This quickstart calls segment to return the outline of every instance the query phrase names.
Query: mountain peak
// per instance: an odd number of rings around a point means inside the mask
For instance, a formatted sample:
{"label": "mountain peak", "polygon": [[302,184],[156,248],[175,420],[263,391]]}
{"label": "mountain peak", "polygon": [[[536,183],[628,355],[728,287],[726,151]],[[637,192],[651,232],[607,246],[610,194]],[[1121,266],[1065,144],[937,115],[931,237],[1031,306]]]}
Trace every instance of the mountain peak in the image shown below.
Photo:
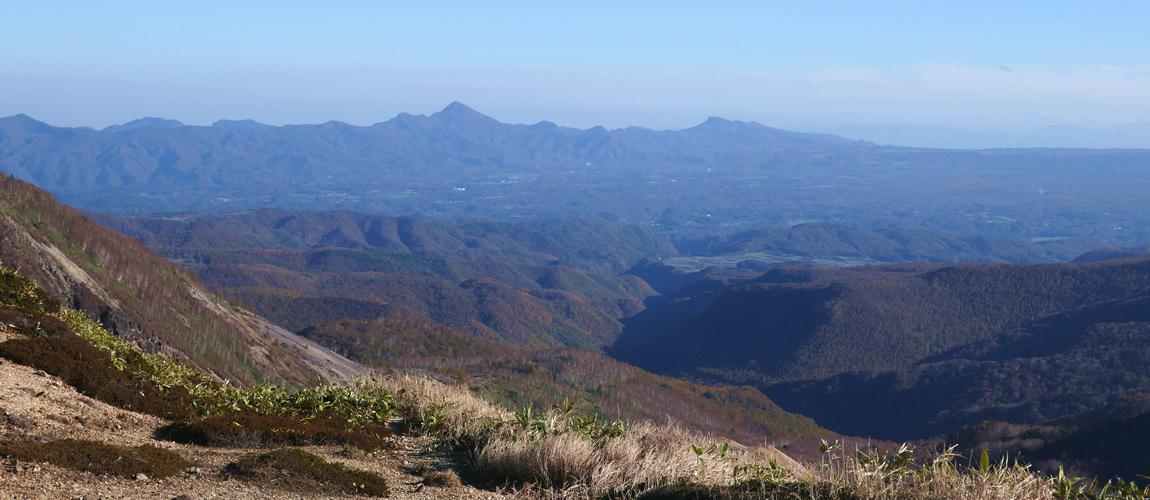
{"label": "mountain peak", "polygon": [[2,118],[0,118],[0,122],[15,123],[25,125],[48,125],[22,113]]}
{"label": "mountain peak", "polygon": [[440,112],[442,113],[452,115],[457,115],[467,113],[479,113],[459,101],[453,101]]}
{"label": "mountain peak", "polygon": [[694,128],[706,130],[717,130],[730,129],[738,125],[745,124],[744,122],[735,121],[713,116],[707,118],[707,120]]}
{"label": "mountain peak", "polygon": [[210,127],[217,128],[240,130],[268,130],[278,128],[274,126],[261,123],[250,119],[238,120],[228,120],[222,119],[213,123]]}
{"label": "mountain peak", "polygon": [[8,117],[0,118],[0,135],[6,134],[15,134],[20,135],[32,133],[42,133],[54,127],[39,121],[25,114],[19,114]]}
{"label": "mountain peak", "polygon": [[140,119],[134,120],[121,125],[112,125],[101,130],[101,132],[108,133],[117,133],[139,128],[151,127],[158,128],[174,128],[186,126],[183,123],[176,120],[172,120],[155,117],[146,117]]}
{"label": "mountain peak", "polygon": [[476,124],[481,123],[498,124],[498,121],[479,112],[455,100],[441,111],[433,114],[429,117],[442,123],[469,123]]}

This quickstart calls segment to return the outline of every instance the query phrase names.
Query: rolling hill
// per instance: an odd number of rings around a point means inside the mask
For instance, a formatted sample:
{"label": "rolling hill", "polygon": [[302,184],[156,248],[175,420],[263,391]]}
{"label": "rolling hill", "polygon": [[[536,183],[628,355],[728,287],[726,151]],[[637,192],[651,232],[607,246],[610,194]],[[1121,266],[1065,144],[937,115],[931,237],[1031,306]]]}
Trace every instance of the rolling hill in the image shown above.
{"label": "rolling hill", "polygon": [[647,256],[677,255],[675,246],[645,226],[615,224],[600,219],[568,218],[527,221],[517,224],[478,220],[433,220],[408,217],[390,217],[344,211],[308,213],[266,209],[232,213],[123,217],[85,210],[85,216],[156,249],[214,249],[271,248],[305,250],[331,247],[378,250],[400,254],[431,253],[459,260],[494,258],[538,265],[557,262],[594,273],[613,275],[622,273]]}
{"label": "rolling hill", "polygon": [[1096,249],[1085,253],[1075,258],[1073,262],[1083,263],[1090,262],[1097,262],[1107,260],[1134,258],[1145,258],[1150,257],[1150,246],[1138,248],[1121,247]]}
{"label": "rolling hill", "polygon": [[338,319],[369,319],[392,313],[418,315],[486,338],[526,348],[573,346],[595,349],[611,344],[623,329],[617,319],[643,310],[644,300],[657,293],[636,276],[616,276],[650,253],[675,253],[669,241],[640,226],[626,226],[593,219],[537,220],[514,225],[488,221],[432,221],[341,212],[305,213],[264,210],[238,213],[173,217],[123,217],[86,211],[90,217],[148,244],[153,250],[194,271],[204,283],[288,329],[299,330],[316,323]]}

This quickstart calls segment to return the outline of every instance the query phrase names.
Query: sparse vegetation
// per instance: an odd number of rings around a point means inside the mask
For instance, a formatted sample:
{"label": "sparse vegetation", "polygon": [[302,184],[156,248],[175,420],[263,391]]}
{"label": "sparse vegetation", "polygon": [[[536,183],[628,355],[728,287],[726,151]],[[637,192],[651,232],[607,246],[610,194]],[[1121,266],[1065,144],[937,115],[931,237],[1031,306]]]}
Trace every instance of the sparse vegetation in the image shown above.
{"label": "sparse vegetation", "polygon": [[459,477],[455,471],[450,470],[431,470],[427,471],[422,474],[422,484],[435,487],[454,487],[462,485]]}
{"label": "sparse vegetation", "polygon": [[[181,421],[164,429],[161,434],[178,441],[202,444],[231,444],[253,442],[267,445],[341,443],[372,451],[383,446],[381,438],[391,434],[385,424],[392,407],[391,396],[378,389],[359,385],[327,385],[298,390],[269,385],[241,388],[217,383],[200,373],[179,364],[162,360],[113,335],[76,310],[61,308],[52,317],[33,311],[5,308],[0,310],[0,317],[8,318],[18,333],[46,335],[37,337],[12,339],[0,344],[0,355],[17,363],[37,368],[59,377],[82,393],[116,407]],[[8,294],[12,297],[35,296],[39,288],[14,278],[15,273],[0,268],[0,275],[22,287],[22,295]]]}
{"label": "sparse vegetation", "polygon": [[536,411],[545,411],[565,400],[572,402],[580,412],[606,420],[636,421],[673,419],[686,430],[724,435],[740,441],[758,443],[770,436],[816,439],[833,435],[807,418],[786,413],[754,387],[707,387],[646,372],[596,352],[571,348],[525,351],[476,338],[472,334],[436,324],[423,318],[403,317],[372,320],[344,320],[316,325],[301,332],[306,337],[379,371],[398,370],[425,370],[466,385],[479,396],[511,410],[528,405]]}
{"label": "sparse vegetation", "polygon": [[969,465],[950,449],[920,457],[908,445],[889,453],[869,448],[847,452],[840,444],[823,442],[821,462],[809,465],[782,464],[665,424],[604,425],[577,415],[568,404],[539,415],[525,409],[513,413],[499,410],[462,388],[414,377],[389,377],[376,382],[396,394],[397,409],[413,431],[423,431],[437,437],[444,446],[466,453],[487,476],[520,489],[542,488],[541,498],[746,499],[876,500],[881,499],[931,500],[1018,499],[1092,499],[1139,500],[1150,498],[1150,488],[1140,489],[1133,483],[1085,484],[1073,477],[1052,478],[1031,471],[1028,466],[1003,460],[992,463],[986,455]]}

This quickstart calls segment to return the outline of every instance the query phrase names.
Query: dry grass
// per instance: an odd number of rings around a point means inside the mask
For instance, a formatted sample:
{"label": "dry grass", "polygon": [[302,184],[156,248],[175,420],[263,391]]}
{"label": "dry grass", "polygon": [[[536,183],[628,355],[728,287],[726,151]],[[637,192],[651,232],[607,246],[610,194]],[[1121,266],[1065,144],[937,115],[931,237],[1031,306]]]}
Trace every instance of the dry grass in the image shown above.
{"label": "dry grass", "polygon": [[441,470],[431,470],[423,474],[422,483],[427,486],[442,487],[450,488],[460,486],[461,482],[459,477],[456,472],[449,470],[439,471]]}
{"label": "dry grass", "polygon": [[433,435],[448,446],[469,453],[480,471],[498,480],[521,484],[530,483],[574,495],[592,497],[609,493],[623,493],[629,495],[683,478],[715,482],[731,474],[732,466],[750,463],[750,456],[733,451],[727,452],[701,435],[683,430],[675,426],[646,423],[628,427],[615,423],[606,425],[572,415],[569,407],[534,417],[529,411],[510,414],[463,388],[429,379],[405,375],[374,379],[392,396],[408,430]]}
{"label": "dry grass", "polygon": [[679,429],[673,425],[656,425],[645,423],[630,428],[621,436],[605,440],[592,440],[574,432],[561,432],[542,435],[526,432],[505,432],[491,439],[475,456],[479,468],[490,475],[520,483],[529,483],[561,491],[570,496],[596,498],[606,494],[630,496],[657,486],[683,481],[710,483],[722,481],[730,475],[733,467],[750,463],[746,455],[722,454],[718,445],[707,445],[705,437]]}
{"label": "dry grass", "polygon": [[462,387],[446,384],[427,378],[407,375],[374,378],[370,382],[392,395],[394,407],[400,414],[405,431],[410,433],[432,435],[448,446],[456,449],[474,447],[495,428],[499,427],[510,418],[510,414]]}
{"label": "dry grass", "polygon": [[1054,479],[1033,472],[1025,465],[984,461],[972,465],[949,451],[918,456],[907,446],[893,453],[864,450],[845,450],[834,444],[825,445],[820,464],[783,465],[747,450],[730,448],[725,444],[669,424],[605,425],[574,415],[568,405],[539,416],[525,410],[514,413],[504,411],[460,387],[411,376],[393,376],[372,381],[395,396],[396,407],[410,430],[435,436],[446,446],[465,453],[480,472],[527,498],[737,500],[761,499],[814,500],[1007,500],[1101,498],[1136,500],[1150,499],[1150,488],[1140,490],[1129,484],[1123,492],[1113,488],[1099,497],[1101,490],[1067,479]]}

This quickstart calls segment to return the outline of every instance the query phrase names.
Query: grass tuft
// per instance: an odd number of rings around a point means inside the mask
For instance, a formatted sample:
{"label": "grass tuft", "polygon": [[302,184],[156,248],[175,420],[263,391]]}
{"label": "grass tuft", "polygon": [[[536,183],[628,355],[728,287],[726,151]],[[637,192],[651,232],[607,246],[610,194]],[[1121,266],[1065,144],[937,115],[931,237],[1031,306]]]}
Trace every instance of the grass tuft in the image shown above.
{"label": "grass tuft", "polygon": [[427,486],[440,487],[457,487],[461,485],[460,479],[457,473],[452,470],[430,470],[423,474],[422,483]]}

